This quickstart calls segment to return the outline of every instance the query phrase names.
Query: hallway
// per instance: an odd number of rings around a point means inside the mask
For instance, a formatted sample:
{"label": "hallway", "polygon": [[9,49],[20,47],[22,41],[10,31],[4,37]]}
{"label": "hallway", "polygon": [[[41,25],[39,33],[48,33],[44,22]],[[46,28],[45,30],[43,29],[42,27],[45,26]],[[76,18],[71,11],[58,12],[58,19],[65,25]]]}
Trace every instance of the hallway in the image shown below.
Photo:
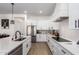
{"label": "hallway", "polygon": [[51,55],[51,53],[46,43],[32,43],[32,47],[28,54],[29,55]]}

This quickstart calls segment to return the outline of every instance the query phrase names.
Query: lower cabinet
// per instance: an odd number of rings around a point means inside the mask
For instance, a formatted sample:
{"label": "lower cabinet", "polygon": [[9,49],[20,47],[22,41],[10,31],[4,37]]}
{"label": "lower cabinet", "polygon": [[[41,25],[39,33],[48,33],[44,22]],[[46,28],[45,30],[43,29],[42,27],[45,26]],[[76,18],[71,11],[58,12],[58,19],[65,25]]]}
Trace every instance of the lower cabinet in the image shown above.
{"label": "lower cabinet", "polygon": [[65,51],[64,50],[62,51],[63,50],[59,47],[54,46],[56,47],[54,47],[54,51],[53,55],[64,55],[65,53],[64,54]]}
{"label": "lower cabinet", "polygon": [[51,37],[49,36],[47,36],[47,43],[53,55],[71,55],[73,54],[64,48]]}
{"label": "lower cabinet", "polygon": [[9,51],[8,55],[22,55],[22,44],[20,45],[16,48],[10,52]]}
{"label": "lower cabinet", "polygon": [[52,54],[53,54],[54,50],[53,51],[53,46],[50,38],[48,36],[47,38],[47,43],[50,49]]}
{"label": "lower cabinet", "polygon": [[8,55],[27,55],[27,54],[29,51],[31,47],[31,37],[28,38],[20,45],[14,49],[10,52],[9,51]]}
{"label": "lower cabinet", "polygon": [[59,46],[58,50],[60,54],[61,55],[73,55],[73,54],[60,45]]}
{"label": "lower cabinet", "polygon": [[46,34],[37,34],[37,36],[36,41],[39,42],[47,42],[46,38]]}
{"label": "lower cabinet", "polygon": [[27,43],[26,40],[23,44],[23,55],[27,55],[31,47],[31,39],[28,39]]}

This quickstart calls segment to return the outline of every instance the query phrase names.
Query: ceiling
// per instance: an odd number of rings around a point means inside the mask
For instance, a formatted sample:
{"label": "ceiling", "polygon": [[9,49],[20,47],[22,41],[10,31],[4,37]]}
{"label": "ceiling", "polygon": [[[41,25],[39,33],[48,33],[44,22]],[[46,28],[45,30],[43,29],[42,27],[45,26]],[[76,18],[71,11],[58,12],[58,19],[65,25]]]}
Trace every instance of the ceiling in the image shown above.
{"label": "ceiling", "polygon": [[[55,5],[57,4],[53,3],[15,3],[14,6],[14,13],[17,14],[24,14],[24,10],[25,12],[26,10],[29,15],[40,16],[48,16],[52,15],[53,12],[55,8]],[[11,12],[12,8],[12,7],[10,3],[0,3],[0,14],[10,14],[12,11]]]}

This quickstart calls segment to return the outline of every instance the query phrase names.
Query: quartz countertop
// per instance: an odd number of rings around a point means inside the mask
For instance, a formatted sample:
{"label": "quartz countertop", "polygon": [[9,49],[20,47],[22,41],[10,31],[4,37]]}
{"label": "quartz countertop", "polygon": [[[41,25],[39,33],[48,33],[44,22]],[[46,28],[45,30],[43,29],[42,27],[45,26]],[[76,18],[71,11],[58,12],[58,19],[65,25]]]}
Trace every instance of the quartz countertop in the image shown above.
{"label": "quartz countertop", "polygon": [[28,37],[25,38],[27,39],[25,39],[21,41],[13,41],[11,37],[7,37],[7,38],[0,39],[0,55],[3,55],[1,54],[6,55],[14,49],[24,42],[26,41],[24,40],[27,40]]}
{"label": "quartz countertop", "polygon": [[[75,41],[73,41],[69,40],[72,42],[58,42],[55,40],[57,43],[70,52],[74,55],[79,55],[79,45],[77,45]],[[48,36],[53,37],[54,37],[54,35],[48,34]]]}
{"label": "quartz countertop", "polygon": [[79,45],[75,44],[72,43],[74,42],[59,42],[60,45],[70,52],[74,55],[79,55]]}

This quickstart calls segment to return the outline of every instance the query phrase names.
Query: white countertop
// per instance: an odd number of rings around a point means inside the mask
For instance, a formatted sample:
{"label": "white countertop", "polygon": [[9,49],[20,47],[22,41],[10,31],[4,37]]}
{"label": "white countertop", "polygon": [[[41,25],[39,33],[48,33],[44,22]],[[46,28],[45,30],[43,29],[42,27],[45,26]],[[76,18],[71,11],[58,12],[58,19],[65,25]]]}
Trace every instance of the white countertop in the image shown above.
{"label": "white countertop", "polygon": [[7,37],[7,38],[0,39],[0,55],[4,54],[2,55],[6,54],[5,55],[7,54],[17,47],[21,44],[26,40],[28,39],[26,39],[22,41],[15,41],[11,40],[12,38],[11,37]]}
{"label": "white countertop", "polygon": [[[77,45],[75,41],[67,42],[57,42],[56,40],[54,40],[58,43],[64,48],[70,52],[75,55],[79,55],[79,45]],[[49,34],[47,34],[51,37],[53,37],[53,35]]]}
{"label": "white countertop", "polygon": [[60,45],[70,52],[75,55],[79,55],[79,45],[74,44],[71,42],[59,42]]}

